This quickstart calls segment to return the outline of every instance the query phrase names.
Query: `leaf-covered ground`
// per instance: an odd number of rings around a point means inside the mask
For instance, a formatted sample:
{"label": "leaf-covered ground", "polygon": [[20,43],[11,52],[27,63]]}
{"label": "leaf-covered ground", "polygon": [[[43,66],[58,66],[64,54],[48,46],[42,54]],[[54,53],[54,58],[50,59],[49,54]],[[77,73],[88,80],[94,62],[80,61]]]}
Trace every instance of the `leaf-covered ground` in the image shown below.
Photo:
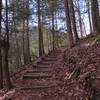
{"label": "leaf-covered ground", "polygon": [[100,100],[100,40],[99,42],[100,36],[96,36],[98,37],[88,37],[88,38],[81,41],[81,44],[76,46],[69,51],[68,50],[65,52],[65,56],[66,55],[64,59],[65,59],[66,70],[65,77],[63,81],[64,81],[64,87],[66,87],[64,91],[66,95],[66,98],[68,98],[68,100]]}
{"label": "leaf-covered ground", "polygon": [[[11,100],[100,100],[100,38],[99,36],[93,37],[95,36],[90,36],[86,38],[79,41],[76,46],[69,50],[64,47],[59,48],[57,51],[61,51],[58,53],[56,53],[56,57],[50,57],[49,60],[52,59],[54,59],[54,61],[41,61],[44,63],[54,63],[52,64],[46,65],[46,64],[41,66],[41,64],[37,66],[44,67],[49,67],[47,68],[42,68],[38,70],[40,72],[36,73],[37,72],[37,69],[35,73],[31,72],[35,69],[34,62],[28,64],[22,67],[15,70],[11,73],[11,78],[14,88],[13,90],[6,92],[8,91],[2,90],[0,92],[0,100],[8,100],[8,98],[11,98]],[[36,79],[31,79],[35,77],[32,76],[37,76],[37,75],[42,76],[52,76],[48,78],[45,77]],[[29,77],[31,76],[33,77],[27,79],[25,78]],[[54,56],[55,54],[54,52],[53,54],[49,54]],[[42,72],[40,71],[44,71],[46,72]],[[36,88],[32,88],[35,87],[36,85]],[[39,57],[38,61],[40,59]],[[52,70],[51,72],[49,71]],[[23,77],[24,75],[24,79]]]}

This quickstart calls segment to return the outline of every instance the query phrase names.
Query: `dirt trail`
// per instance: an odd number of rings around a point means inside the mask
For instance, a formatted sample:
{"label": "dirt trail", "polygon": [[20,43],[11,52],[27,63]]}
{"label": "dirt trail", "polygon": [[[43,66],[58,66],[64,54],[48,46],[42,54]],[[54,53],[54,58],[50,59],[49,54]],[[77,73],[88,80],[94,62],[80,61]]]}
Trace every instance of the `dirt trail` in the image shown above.
{"label": "dirt trail", "polygon": [[64,100],[64,96],[61,94],[60,96],[59,90],[61,89],[60,82],[59,69],[63,69],[63,65],[62,61],[63,63],[64,50],[67,48],[63,47],[56,50],[56,51],[51,53],[51,54],[44,58],[43,58],[35,64],[33,63],[29,65],[25,69],[20,72],[17,77],[17,75],[13,77],[12,78],[13,84],[16,89],[16,93],[14,94],[16,94],[13,98],[12,100]]}

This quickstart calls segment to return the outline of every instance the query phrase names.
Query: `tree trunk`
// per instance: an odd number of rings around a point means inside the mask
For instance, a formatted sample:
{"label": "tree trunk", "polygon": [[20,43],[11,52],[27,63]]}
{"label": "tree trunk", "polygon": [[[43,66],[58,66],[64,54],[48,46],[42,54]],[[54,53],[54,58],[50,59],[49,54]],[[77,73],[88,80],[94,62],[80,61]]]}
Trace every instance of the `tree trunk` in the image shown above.
{"label": "tree trunk", "polygon": [[68,0],[70,1],[70,5],[72,16],[72,21],[74,33],[76,42],[79,40],[78,33],[77,34],[76,24],[75,13],[73,4],[73,0]]}
{"label": "tree trunk", "polygon": [[17,65],[18,67],[21,63],[22,65],[21,61],[21,57],[19,47],[18,39],[17,38],[16,27],[15,16],[14,17],[15,13],[13,10],[13,21],[15,34],[16,43],[17,49]]}
{"label": "tree trunk", "polygon": [[7,87],[7,89],[11,89],[12,87],[10,79],[9,70],[8,62],[8,58],[9,44],[9,36],[8,23],[8,7],[7,0],[6,1],[6,32],[7,40],[4,51],[5,51],[5,65],[4,66],[5,76]]}
{"label": "tree trunk", "polygon": [[[53,51],[55,48],[55,31],[54,26],[55,28],[54,21],[54,10],[52,6],[52,12],[51,10],[52,18],[52,30],[53,42]],[[53,5],[53,4],[52,3],[52,5]]]}
{"label": "tree trunk", "polygon": [[[30,42],[29,37],[29,14],[27,17],[27,62],[30,62],[31,61],[30,50],[30,44],[29,40]],[[27,5],[26,5],[28,13],[29,11],[29,0],[27,0]]]}
{"label": "tree trunk", "polygon": [[20,49],[17,37],[17,33],[15,31],[15,36],[17,49],[17,56],[18,62],[17,66],[20,66],[20,63],[22,65],[20,52],[19,47]]}
{"label": "tree trunk", "polygon": [[31,61],[30,50],[30,43],[29,40],[30,42],[29,37],[29,22],[27,18],[27,62],[30,62]]}
{"label": "tree trunk", "polygon": [[12,88],[11,82],[10,79],[9,71],[8,60],[8,54],[9,48],[9,44],[7,44],[5,49],[4,52],[5,56],[5,60],[4,69],[6,82],[7,88],[8,90]]}
{"label": "tree trunk", "polygon": [[3,80],[2,67],[2,60],[1,47],[2,49],[1,44],[1,25],[2,13],[2,0],[0,0],[0,89],[4,88],[3,87]]}
{"label": "tree trunk", "polygon": [[92,11],[92,19],[93,27],[93,31],[96,32],[100,31],[100,18],[99,14],[98,1],[96,0],[91,0],[91,5],[92,9],[91,7]]}
{"label": "tree trunk", "polygon": [[25,38],[24,34],[25,30],[25,22],[23,18],[23,37],[22,35],[23,39],[23,53],[24,65],[27,61],[26,59],[25,46]]}
{"label": "tree trunk", "polygon": [[91,18],[89,5],[89,3],[90,5],[89,0],[87,0],[86,5],[87,5],[87,9],[89,22],[90,29],[90,33],[92,33],[92,29]]}
{"label": "tree trunk", "polygon": [[48,52],[50,51],[49,48],[49,38],[48,34],[50,33],[47,32],[46,34],[47,38],[46,36],[47,40]]}
{"label": "tree trunk", "polygon": [[84,35],[87,36],[85,25],[84,21],[83,20],[82,18],[82,22],[84,30]]}
{"label": "tree trunk", "polygon": [[43,43],[44,43],[43,40],[43,30],[42,30],[44,26],[43,27],[44,21],[44,17],[46,16],[42,14],[42,23],[40,20],[41,24],[42,37],[41,39],[42,39],[42,44],[43,54],[45,54],[44,44]]}
{"label": "tree trunk", "polygon": [[38,7],[38,25],[39,37],[39,56],[43,56],[44,52],[43,37],[43,35],[41,27],[41,19],[40,6],[40,0],[37,1]]}
{"label": "tree trunk", "polygon": [[65,2],[65,6],[66,18],[67,28],[68,32],[67,30],[69,39],[70,44],[70,48],[73,47],[74,44],[72,31],[71,27],[71,23],[70,19],[69,12],[68,0],[64,0]]}
{"label": "tree trunk", "polygon": [[55,10],[55,28],[57,31],[58,27],[58,23],[57,16],[57,12]]}
{"label": "tree trunk", "polygon": [[80,28],[80,32],[82,39],[84,37],[83,34],[83,29],[81,16],[80,8],[79,1],[77,0],[78,9],[77,7],[78,12],[79,22]]}

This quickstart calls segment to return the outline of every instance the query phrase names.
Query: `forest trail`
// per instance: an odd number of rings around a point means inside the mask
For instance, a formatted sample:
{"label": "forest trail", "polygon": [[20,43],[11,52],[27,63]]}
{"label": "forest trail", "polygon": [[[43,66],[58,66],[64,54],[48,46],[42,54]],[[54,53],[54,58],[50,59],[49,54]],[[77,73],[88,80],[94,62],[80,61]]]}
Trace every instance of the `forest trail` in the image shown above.
{"label": "forest trail", "polygon": [[[0,100],[82,100],[84,97],[85,99],[84,100],[100,100],[97,98],[100,98],[100,64],[100,37],[91,37],[91,36],[84,39],[83,39],[72,48],[70,49],[66,49],[66,47],[62,47],[53,52],[50,53],[44,57],[41,57],[36,60],[14,70],[11,74],[11,79],[14,89],[5,93],[5,97],[6,96],[8,95],[9,99],[1,99],[0,97]],[[0,95],[1,97],[1,93]]]}
{"label": "forest trail", "polygon": [[51,53],[47,56],[40,59],[41,58],[37,59],[34,63],[33,61],[30,65],[27,65],[30,67],[27,67],[21,71],[20,70],[20,74],[17,75],[17,74],[13,77],[12,78],[14,86],[17,90],[16,96],[15,96],[13,100],[18,100],[16,99],[21,100],[61,100],[62,96],[59,95],[58,91],[60,88],[59,84],[60,82],[60,77],[57,76],[57,70],[61,67],[63,66],[59,64],[61,64],[63,60],[64,52],[66,49],[67,48],[63,47],[56,50],[56,51]]}

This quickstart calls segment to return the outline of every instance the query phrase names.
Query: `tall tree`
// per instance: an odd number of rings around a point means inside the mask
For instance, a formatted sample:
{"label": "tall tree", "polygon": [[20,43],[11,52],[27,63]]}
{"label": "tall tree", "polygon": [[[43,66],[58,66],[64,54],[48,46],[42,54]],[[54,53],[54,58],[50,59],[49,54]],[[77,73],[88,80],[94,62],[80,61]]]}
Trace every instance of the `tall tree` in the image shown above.
{"label": "tall tree", "polygon": [[81,36],[83,39],[84,34],[83,36],[83,28],[81,15],[80,7],[79,0],[76,0],[77,4],[77,8],[79,20],[80,30]]}
{"label": "tall tree", "polygon": [[30,52],[30,46],[29,33],[29,12],[30,14],[29,7],[29,0],[26,1],[27,14],[27,62],[31,61]]}
{"label": "tall tree", "polygon": [[96,32],[100,30],[100,18],[99,14],[98,1],[96,0],[91,0],[91,5],[92,9],[91,7],[92,11],[92,19],[93,27],[93,31]]}
{"label": "tall tree", "polygon": [[53,42],[53,51],[55,48],[55,40],[54,42],[55,36],[55,25],[54,21],[55,23],[54,14],[54,1],[51,1],[51,10],[52,22],[52,30]]}
{"label": "tall tree", "polygon": [[69,12],[69,7],[68,0],[64,0],[65,4],[65,9],[66,17],[67,29],[69,39],[70,45],[71,48],[74,44],[72,31],[71,26],[71,22]]}
{"label": "tall tree", "polygon": [[23,54],[24,64],[27,62],[25,50],[25,21],[23,17],[23,30],[22,34],[23,46]]}
{"label": "tall tree", "polygon": [[39,56],[43,56],[44,52],[43,37],[43,35],[41,27],[41,17],[40,4],[40,0],[37,0],[38,8],[38,25],[39,37]]}
{"label": "tall tree", "polygon": [[4,50],[5,56],[5,66],[4,64],[5,77],[8,90],[9,89],[13,88],[12,87],[9,73],[8,59],[8,55],[9,47],[10,47],[9,44],[9,34],[8,21],[8,1],[6,0],[6,42]]}
{"label": "tall tree", "polygon": [[17,36],[17,31],[16,27],[15,14],[15,9],[13,5],[13,15],[12,13],[13,19],[13,23],[15,36],[16,43],[17,51],[17,65],[18,67],[21,63],[21,57],[19,48],[19,44]]}
{"label": "tall tree", "polygon": [[91,20],[90,9],[90,5],[89,7],[90,3],[90,0],[86,0],[87,11],[88,15],[89,22],[90,26],[89,24],[90,28],[90,33],[92,33],[92,25]]}
{"label": "tall tree", "polygon": [[73,30],[74,30],[75,40],[78,41],[79,39],[76,27],[76,23],[75,14],[73,3],[73,0],[68,0],[70,1],[70,5],[72,18]]}
{"label": "tall tree", "polygon": [[3,81],[2,68],[2,61],[1,48],[1,25],[2,13],[2,0],[0,0],[0,89],[3,88]]}

